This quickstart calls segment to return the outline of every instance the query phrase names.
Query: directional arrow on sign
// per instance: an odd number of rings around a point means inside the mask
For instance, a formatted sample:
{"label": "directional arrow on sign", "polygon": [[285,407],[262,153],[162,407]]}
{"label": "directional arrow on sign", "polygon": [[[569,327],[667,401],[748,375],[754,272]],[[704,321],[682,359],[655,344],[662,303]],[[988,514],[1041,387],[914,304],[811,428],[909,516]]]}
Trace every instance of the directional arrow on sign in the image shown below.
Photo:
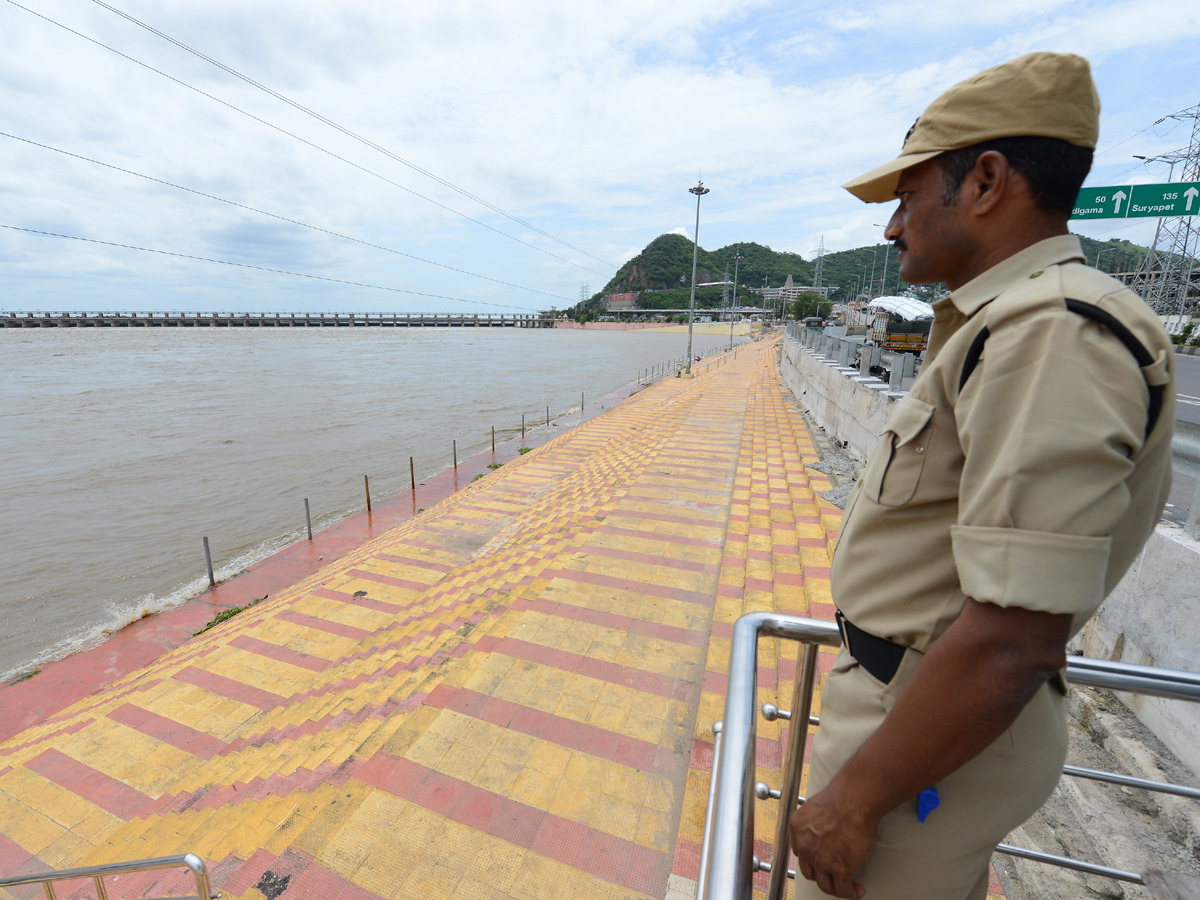
{"label": "directional arrow on sign", "polygon": [[1122,203],[1126,198],[1127,196],[1124,191],[1118,191],[1112,195],[1115,201],[1114,214],[1119,215]]}
{"label": "directional arrow on sign", "polygon": [[1183,195],[1187,198],[1186,211],[1191,211],[1193,202],[1200,193],[1195,187],[1190,187]]}

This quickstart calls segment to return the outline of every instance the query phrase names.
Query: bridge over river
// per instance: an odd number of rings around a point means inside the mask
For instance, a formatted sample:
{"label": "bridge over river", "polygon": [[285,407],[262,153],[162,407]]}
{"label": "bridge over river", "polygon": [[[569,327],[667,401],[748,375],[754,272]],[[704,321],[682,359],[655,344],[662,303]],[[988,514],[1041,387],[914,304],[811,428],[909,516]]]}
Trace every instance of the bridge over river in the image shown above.
{"label": "bridge over river", "polygon": [[168,312],[0,312],[0,328],[104,327],[488,327],[551,328],[555,325],[553,317],[533,313],[509,314],[387,313],[290,313]]}

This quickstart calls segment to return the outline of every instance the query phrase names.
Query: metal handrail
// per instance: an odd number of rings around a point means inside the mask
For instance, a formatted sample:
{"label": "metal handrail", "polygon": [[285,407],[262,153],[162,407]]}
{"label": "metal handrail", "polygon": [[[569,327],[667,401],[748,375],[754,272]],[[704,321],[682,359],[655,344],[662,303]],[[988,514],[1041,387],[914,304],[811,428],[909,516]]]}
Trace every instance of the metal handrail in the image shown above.
{"label": "metal handrail", "polygon": [[184,867],[192,871],[195,878],[197,893],[186,897],[168,898],[147,898],[147,900],[219,900],[222,894],[212,892],[209,884],[207,868],[203,860],[195,854],[188,853],[183,855],[163,857],[120,863],[114,863],[28,875],[0,878],[0,888],[40,883],[43,887],[46,900],[57,900],[53,883],[69,880],[93,879],[98,900],[108,900],[108,895],[103,879],[107,877],[145,871]]}
{"label": "metal handrail", "polygon": [[[788,819],[799,802],[798,786],[809,728],[789,727],[787,750],[781,768],[784,783],[778,791],[755,781],[757,650],[759,637],[776,637],[797,641],[806,647],[796,671],[791,711],[764,710],[764,718],[786,718],[818,725],[819,720],[810,715],[816,680],[816,658],[819,646],[839,646],[842,638],[835,623],[771,612],[756,612],[741,616],[734,625],[721,743],[715,747],[701,867],[705,879],[697,895],[700,900],[745,900],[751,896],[755,871],[770,872],[767,900],[781,900],[790,870],[755,858],[753,851],[755,797],[794,798],[780,803],[774,846],[784,848],[782,858],[786,860],[790,839]],[[1067,679],[1073,683],[1200,703],[1200,674],[1072,656],[1068,658]],[[999,852],[1138,884],[1146,883],[1140,874],[1001,843]],[[1200,799],[1200,789],[1067,765],[1064,774]]]}

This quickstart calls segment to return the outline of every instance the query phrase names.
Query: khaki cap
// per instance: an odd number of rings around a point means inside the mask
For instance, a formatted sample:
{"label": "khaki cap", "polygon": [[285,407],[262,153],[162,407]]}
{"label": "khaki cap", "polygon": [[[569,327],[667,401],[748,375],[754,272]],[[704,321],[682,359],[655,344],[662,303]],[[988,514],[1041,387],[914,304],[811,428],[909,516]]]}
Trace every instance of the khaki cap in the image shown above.
{"label": "khaki cap", "polygon": [[950,88],[928,106],[909,131],[899,157],[842,185],[865,202],[886,202],[894,199],[901,171],[947,151],[959,149],[997,138],[1024,136],[1050,137],[1095,150],[1099,129],[1099,99],[1087,59],[1074,55],[1042,52],[1029,54],[986,70]]}

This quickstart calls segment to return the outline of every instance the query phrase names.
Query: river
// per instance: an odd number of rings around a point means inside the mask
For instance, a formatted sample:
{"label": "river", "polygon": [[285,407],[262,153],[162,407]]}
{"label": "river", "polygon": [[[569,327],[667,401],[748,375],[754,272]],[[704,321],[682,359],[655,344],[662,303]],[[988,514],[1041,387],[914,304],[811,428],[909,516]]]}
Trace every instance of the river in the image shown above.
{"label": "river", "polygon": [[[589,405],[633,382],[641,370],[686,353],[686,334],[525,329],[283,329],[37,329],[0,331],[0,680],[82,648],[143,615],[178,604],[207,585],[201,536],[209,536],[218,577],[228,576],[304,535],[304,497],[310,500],[315,530],[364,506],[363,475],[370,475],[373,496],[383,497],[408,485],[410,455],[419,481],[451,465],[451,440],[457,440],[459,460],[487,448],[495,425],[498,442],[519,433],[522,413],[530,424],[560,415],[563,426],[577,421],[581,390]],[[696,353],[710,353],[727,346],[728,337],[696,335]]]}

